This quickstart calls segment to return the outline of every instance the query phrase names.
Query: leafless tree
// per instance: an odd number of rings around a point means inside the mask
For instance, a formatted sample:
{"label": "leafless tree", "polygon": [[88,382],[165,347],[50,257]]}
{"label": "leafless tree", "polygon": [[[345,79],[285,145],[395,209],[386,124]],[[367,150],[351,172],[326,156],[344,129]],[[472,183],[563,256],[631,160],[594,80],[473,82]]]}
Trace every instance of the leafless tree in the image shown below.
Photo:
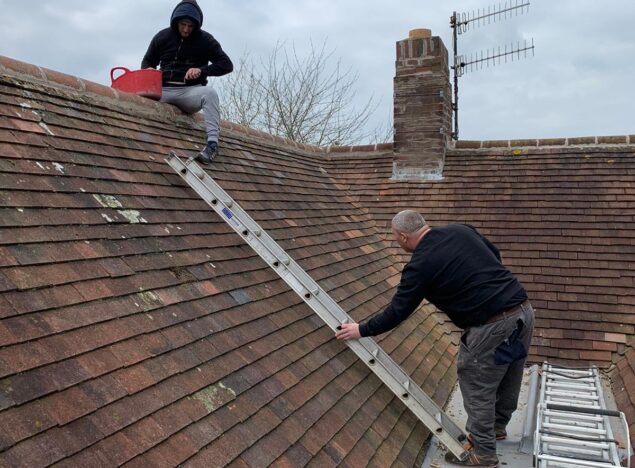
{"label": "leafless tree", "polygon": [[312,42],[308,54],[301,58],[293,45],[290,49],[279,42],[266,60],[260,59],[258,67],[248,52],[240,59],[233,73],[222,79],[219,85],[223,101],[222,108],[223,118],[230,121],[291,139],[298,142],[323,146],[352,144],[371,139],[385,139],[388,134],[384,126],[368,133],[366,128],[370,118],[377,106],[371,96],[359,109],[354,106],[355,86],[359,76],[349,68],[343,69],[340,59],[334,62],[334,51],[327,51],[325,43],[317,49]]}

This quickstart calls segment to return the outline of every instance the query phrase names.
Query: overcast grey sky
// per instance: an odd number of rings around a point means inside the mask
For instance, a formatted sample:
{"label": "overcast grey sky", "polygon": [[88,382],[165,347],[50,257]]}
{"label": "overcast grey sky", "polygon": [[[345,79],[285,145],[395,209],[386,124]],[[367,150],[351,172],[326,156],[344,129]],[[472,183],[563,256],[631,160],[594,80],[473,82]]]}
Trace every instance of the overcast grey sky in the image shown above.
{"label": "overcast grey sky", "polygon": [[[635,0],[532,0],[529,14],[477,29],[459,37],[460,54],[534,37],[536,49],[534,58],[466,74],[460,81],[460,139],[493,139],[635,134],[632,114],[635,102],[633,87],[635,72]],[[318,44],[327,39],[327,46],[359,75],[357,95],[361,103],[371,95],[380,102],[373,120],[374,124],[387,121],[392,112],[392,80],[394,75],[395,41],[406,38],[410,29],[425,27],[442,37],[447,47],[451,51],[451,30],[448,22],[452,11],[465,12],[499,3],[485,0],[199,0],[205,15],[203,28],[215,36],[235,62],[247,50],[255,57],[264,56],[280,41],[294,44],[300,52],[308,47],[309,39]],[[0,54],[104,84],[110,84],[109,71],[114,66],[137,68],[151,38],[160,29],[167,26],[175,1],[161,0],[0,0]]]}

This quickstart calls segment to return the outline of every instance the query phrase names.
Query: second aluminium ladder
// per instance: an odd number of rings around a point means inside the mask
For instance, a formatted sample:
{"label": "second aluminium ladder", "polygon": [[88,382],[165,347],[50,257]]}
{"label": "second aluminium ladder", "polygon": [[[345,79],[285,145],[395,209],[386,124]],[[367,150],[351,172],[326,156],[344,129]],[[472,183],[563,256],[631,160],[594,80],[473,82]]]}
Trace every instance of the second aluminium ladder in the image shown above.
{"label": "second aluminium ladder", "polygon": [[618,442],[614,437],[608,417],[619,417],[625,427],[628,465],[630,467],[631,446],[627,423],[623,413],[607,409],[604,400],[598,368],[576,369],[555,366],[545,362],[542,367],[542,378],[534,442],[535,468],[568,468],[583,467],[606,468],[622,466],[618,449]]}
{"label": "second aluminium ladder", "polygon": [[[166,161],[220,216],[304,301],[331,329],[335,330],[343,324],[353,322],[347,313],[214,181],[192,158],[184,162],[173,152]],[[467,458],[467,453],[462,445],[467,436],[443,411],[401,368],[373,339],[367,337],[357,340],[349,340],[345,342],[349,347],[393,392],[452,453],[461,459]]]}

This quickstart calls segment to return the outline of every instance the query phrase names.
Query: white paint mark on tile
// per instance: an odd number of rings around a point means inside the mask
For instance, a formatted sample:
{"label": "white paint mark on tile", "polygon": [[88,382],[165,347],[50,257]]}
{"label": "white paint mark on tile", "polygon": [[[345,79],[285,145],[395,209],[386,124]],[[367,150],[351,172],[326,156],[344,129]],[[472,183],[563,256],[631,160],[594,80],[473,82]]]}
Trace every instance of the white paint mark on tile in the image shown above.
{"label": "white paint mark on tile", "polygon": [[103,213],[101,215],[106,221],[110,223],[114,222],[114,220],[110,218],[107,214]]}
{"label": "white paint mark on tile", "polygon": [[57,171],[61,172],[63,175],[64,171],[64,166],[62,164],[55,162],[54,161],[53,165]]}
{"label": "white paint mark on tile", "polygon": [[31,109],[32,107],[31,105],[25,102],[21,103],[20,102],[20,107],[24,109]]}
{"label": "white paint mark on tile", "polygon": [[17,208],[17,212],[18,211],[21,213],[25,212],[23,211],[25,210],[21,208]]}
{"label": "white paint mark on tile", "polygon": [[40,168],[44,170],[46,169],[40,162],[36,162],[36,165]]}
{"label": "white paint mark on tile", "polygon": [[39,126],[41,126],[49,135],[54,136],[56,135],[48,128],[48,126],[43,122],[39,122]]}

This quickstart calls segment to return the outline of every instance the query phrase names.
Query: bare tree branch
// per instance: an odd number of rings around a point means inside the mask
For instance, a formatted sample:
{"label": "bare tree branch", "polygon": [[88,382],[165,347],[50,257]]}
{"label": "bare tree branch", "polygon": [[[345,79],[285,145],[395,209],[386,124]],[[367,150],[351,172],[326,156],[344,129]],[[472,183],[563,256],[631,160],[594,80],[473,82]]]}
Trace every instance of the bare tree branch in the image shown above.
{"label": "bare tree branch", "polygon": [[369,119],[378,106],[371,96],[361,108],[354,108],[355,86],[359,77],[349,68],[343,70],[340,59],[333,63],[335,52],[326,50],[326,41],[318,48],[311,41],[309,53],[301,58],[294,45],[290,48],[279,42],[269,56],[256,66],[248,52],[241,58],[234,72],[221,82],[221,92],[224,97],[221,111],[225,119],[297,141],[321,146],[354,144],[370,138],[378,139],[383,131],[365,132]]}

